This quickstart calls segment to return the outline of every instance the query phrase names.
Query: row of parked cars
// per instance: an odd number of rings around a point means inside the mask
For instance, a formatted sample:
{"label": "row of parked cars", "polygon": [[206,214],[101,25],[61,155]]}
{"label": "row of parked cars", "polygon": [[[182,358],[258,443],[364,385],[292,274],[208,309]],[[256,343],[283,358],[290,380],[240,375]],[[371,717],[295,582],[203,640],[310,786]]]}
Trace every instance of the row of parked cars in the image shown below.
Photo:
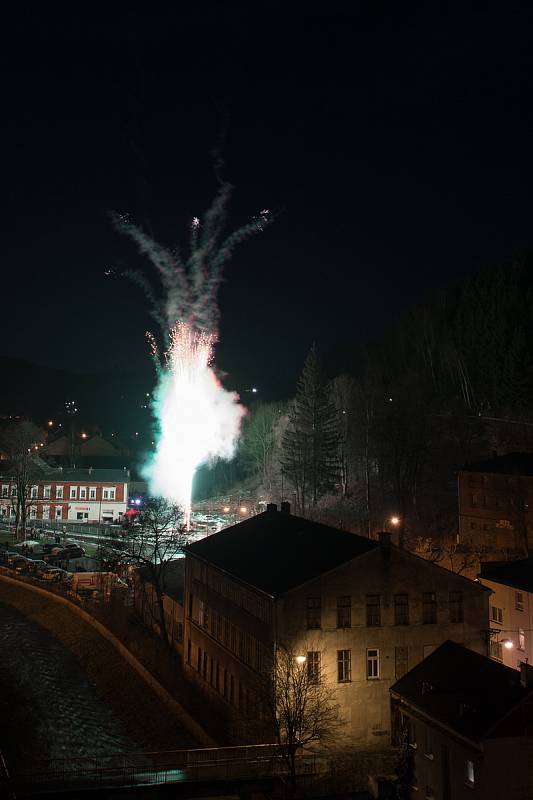
{"label": "row of parked cars", "polygon": [[73,575],[67,571],[54,566],[45,559],[31,559],[20,554],[7,551],[0,551],[0,563],[15,571],[16,573],[37,578],[46,582],[71,582]]}

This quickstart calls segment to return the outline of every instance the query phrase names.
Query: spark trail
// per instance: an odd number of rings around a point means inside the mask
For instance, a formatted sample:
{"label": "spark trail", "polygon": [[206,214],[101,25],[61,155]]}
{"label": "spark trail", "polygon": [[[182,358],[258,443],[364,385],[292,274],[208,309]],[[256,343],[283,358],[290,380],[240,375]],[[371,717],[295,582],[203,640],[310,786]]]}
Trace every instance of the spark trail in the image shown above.
{"label": "spark trail", "polygon": [[131,238],[154,267],[158,280],[155,285],[143,272],[129,274],[143,289],[151,305],[150,313],[156,322],[163,345],[159,348],[156,337],[151,331],[147,334],[157,371],[158,381],[152,405],[157,424],[156,451],[145,466],[144,472],[149,481],[151,493],[182,506],[189,525],[193,477],[200,464],[220,458],[229,459],[233,455],[244,411],[237,394],[224,390],[213,369],[214,347],[217,341],[219,313],[217,299],[223,268],[237,245],[252,235],[263,230],[271,219],[268,211],[264,210],[248,224],[227,235],[224,231],[232,187],[224,182],[202,221],[197,217],[193,217],[190,229],[189,256],[184,258],[178,249],[170,250],[158,243],[123,215],[114,217],[116,227]]}

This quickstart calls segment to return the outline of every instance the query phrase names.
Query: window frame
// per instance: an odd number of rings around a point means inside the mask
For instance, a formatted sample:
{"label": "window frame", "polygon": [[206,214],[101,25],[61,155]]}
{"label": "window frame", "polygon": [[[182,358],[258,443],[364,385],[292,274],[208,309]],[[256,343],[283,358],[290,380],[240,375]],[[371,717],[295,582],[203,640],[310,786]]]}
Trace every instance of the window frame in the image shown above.
{"label": "window frame", "polygon": [[449,591],[449,615],[450,623],[457,624],[464,623],[464,594],[462,590]]}
{"label": "window frame", "polygon": [[[381,627],[381,595],[376,593],[368,593],[366,596],[366,627]],[[372,613],[371,609],[378,609]],[[374,602],[371,602],[371,598],[374,598]]]}
{"label": "window frame", "polygon": [[320,685],[321,681],[321,651],[309,651],[306,655],[307,680],[310,685]]}
{"label": "window frame", "polygon": [[352,628],[351,619],[352,597],[344,595],[344,596],[337,596],[337,629],[343,629]]}
{"label": "window frame", "polygon": [[319,596],[311,596],[306,598],[306,626],[307,630],[319,630],[322,626],[322,598]]}
{"label": "window frame", "polygon": [[[394,622],[395,626],[400,626],[409,625],[409,597],[408,593],[398,593],[394,595]],[[401,598],[405,598],[405,602],[400,603],[397,601]]]}
{"label": "window frame", "polygon": [[437,619],[438,615],[437,611],[438,607],[437,594],[435,591],[427,591],[422,593],[422,624],[437,624]]}
{"label": "window frame", "polygon": [[351,683],[351,649],[342,649],[337,651],[337,683]]}
{"label": "window frame", "polygon": [[380,680],[380,652],[379,648],[367,648],[366,653],[366,680]]}

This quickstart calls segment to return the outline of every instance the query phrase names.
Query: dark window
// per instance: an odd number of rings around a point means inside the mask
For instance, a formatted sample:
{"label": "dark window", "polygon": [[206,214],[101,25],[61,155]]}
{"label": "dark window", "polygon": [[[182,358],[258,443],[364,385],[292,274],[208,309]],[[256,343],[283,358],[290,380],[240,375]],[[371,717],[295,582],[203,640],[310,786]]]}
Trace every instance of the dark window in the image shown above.
{"label": "dark window", "polygon": [[395,648],[395,676],[397,680],[407,673],[408,669],[408,646],[399,646]]}
{"label": "dark window", "polygon": [[210,681],[211,685],[213,685],[214,679],[214,660],[212,656],[210,659]]}
{"label": "dark window", "polygon": [[220,667],[218,662],[217,661],[216,668],[215,687],[217,691],[220,691]]}
{"label": "dark window", "polygon": [[339,650],[337,653],[338,677],[338,682],[347,682],[351,681],[351,650]]}
{"label": "dark window", "polygon": [[515,592],[515,609],[519,611],[524,611],[524,602],[523,593],[519,591]]}
{"label": "dark window", "polygon": [[409,609],[408,594],[398,594],[394,596],[395,625],[409,625]]}
{"label": "dark window", "polygon": [[191,641],[192,640],[188,639],[187,648],[187,663],[190,664],[191,662]]}
{"label": "dark window", "polygon": [[337,598],[337,628],[351,628],[351,596],[342,596]]}
{"label": "dark window", "polygon": [[230,637],[230,623],[228,619],[224,619],[224,643],[226,647],[229,647]]}
{"label": "dark window", "polygon": [[202,651],[200,647],[198,647],[197,669],[199,673],[200,671],[201,673],[202,659]]}
{"label": "dark window", "polygon": [[234,698],[235,682],[233,674],[231,674],[230,677],[230,695],[229,699],[230,703],[234,704]]}
{"label": "dark window", "polygon": [[378,594],[369,594],[367,597],[366,608],[367,626],[371,627],[380,626],[381,622],[380,595]]}
{"label": "dark window", "polygon": [[221,614],[218,614],[217,619],[217,639],[221,641],[222,635],[222,624],[223,620]]}
{"label": "dark window", "polygon": [[206,652],[204,650],[203,657],[203,675],[204,679],[207,679],[207,671],[208,657]]}
{"label": "dark window", "polygon": [[245,636],[244,632],[240,631],[239,632],[239,656],[243,661],[245,658]]}
{"label": "dark window", "polygon": [[318,651],[307,652],[307,672],[309,683],[314,684],[320,684],[320,652]]}
{"label": "dark window", "polygon": [[463,600],[463,595],[462,591],[453,591],[449,593],[450,617],[450,622],[455,623],[461,623],[464,621]]}
{"label": "dark window", "polygon": [[228,682],[227,678],[228,674],[226,668],[224,668],[223,677],[223,692],[224,698],[228,699],[227,698],[228,688]]}
{"label": "dark window", "polygon": [[321,597],[307,597],[306,616],[307,629],[321,629]]}
{"label": "dark window", "polygon": [[423,624],[436,624],[437,620],[437,607],[436,592],[423,592]]}

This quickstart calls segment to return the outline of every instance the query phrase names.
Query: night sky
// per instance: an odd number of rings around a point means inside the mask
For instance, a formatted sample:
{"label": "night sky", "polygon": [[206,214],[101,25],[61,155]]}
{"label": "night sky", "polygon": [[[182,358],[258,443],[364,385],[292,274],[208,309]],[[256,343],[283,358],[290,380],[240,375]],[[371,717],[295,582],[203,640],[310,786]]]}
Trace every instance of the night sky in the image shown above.
{"label": "night sky", "polygon": [[313,340],[337,370],[350,365],[349,351],[377,336],[433,287],[449,286],[486,265],[507,261],[532,247],[533,12],[506,2],[472,11],[473,4],[356,3],[302,4],[268,2],[207,4],[199,2],[164,13],[120,14],[109,5],[108,15],[53,16],[49,9],[4,20],[0,43],[2,63],[2,301],[1,314],[3,355],[81,372],[133,370],[149,375],[146,303],[139,289],[124,278],[104,276],[138,264],[133,245],[114,231],[108,212],[127,212],[166,243],[186,242],[189,220],[207,207],[217,187],[210,152],[224,136],[225,177],[236,187],[230,224],[242,224],[264,207],[277,210],[276,224],[243,245],[227,268],[220,298],[222,320],[216,361],[234,387],[259,386],[265,397],[290,394]]}

